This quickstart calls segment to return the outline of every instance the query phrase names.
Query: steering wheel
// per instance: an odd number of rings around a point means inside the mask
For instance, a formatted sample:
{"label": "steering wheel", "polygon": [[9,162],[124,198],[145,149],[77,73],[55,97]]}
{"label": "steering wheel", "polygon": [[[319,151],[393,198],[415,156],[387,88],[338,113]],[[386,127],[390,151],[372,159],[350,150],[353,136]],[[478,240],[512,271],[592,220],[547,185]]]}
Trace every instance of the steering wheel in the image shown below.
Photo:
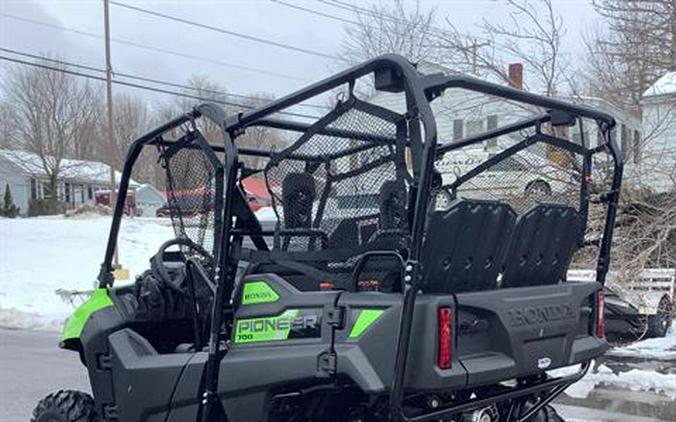
{"label": "steering wheel", "polygon": [[202,246],[187,238],[176,238],[163,243],[160,247],[157,253],[150,259],[151,269],[158,279],[168,287],[177,292],[182,294],[186,293],[179,287],[183,279],[182,274],[177,274],[173,275],[168,271],[164,261],[164,255],[167,249],[172,246],[184,246],[194,251],[199,255],[204,258],[208,266],[212,266],[214,259],[210,253]]}

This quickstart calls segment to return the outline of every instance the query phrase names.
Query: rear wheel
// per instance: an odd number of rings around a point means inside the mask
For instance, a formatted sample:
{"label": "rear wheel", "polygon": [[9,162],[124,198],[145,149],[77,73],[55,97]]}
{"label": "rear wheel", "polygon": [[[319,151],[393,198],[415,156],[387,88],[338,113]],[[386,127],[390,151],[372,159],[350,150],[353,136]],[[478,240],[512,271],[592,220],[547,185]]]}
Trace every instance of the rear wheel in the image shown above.
{"label": "rear wheel", "polygon": [[556,412],[554,408],[548,405],[546,406],[533,416],[526,421],[528,422],[565,422],[563,418]]}
{"label": "rear wheel", "polygon": [[651,315],[648,320],[648,333],[650,337],[665,337],[671,325],[671,310],[668,302],[666,299],[662,299],[655,315]]}
{"label": "rear wheel", "polygon": [[83,392],[71,390],[61,390],[47,396],[39,402],[33,411],[32,415],[31,422],[95,422],[99,420],[96,415],[94,399],[88,394]]}

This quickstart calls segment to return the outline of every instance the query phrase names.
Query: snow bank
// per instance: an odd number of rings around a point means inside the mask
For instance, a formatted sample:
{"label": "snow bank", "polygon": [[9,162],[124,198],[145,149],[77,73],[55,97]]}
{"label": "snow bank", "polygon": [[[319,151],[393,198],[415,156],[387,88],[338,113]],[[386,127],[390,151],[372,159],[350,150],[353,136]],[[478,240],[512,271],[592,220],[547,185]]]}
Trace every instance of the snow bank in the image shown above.
{"label": "snow bank", "polygon": [[[72,306],[62,301],[54,292],[60,288],[71,290],[85,290],[93,288],[103,256],[108,235],[111,217],[90,215],[76,218],[52,217],[21,219],[0,219],[0,326],[21,328],[56,327],[72,312]],[[136,218],[123,220],[120,232],[120,263],[130,270],[132,282],[135,274],[139,274],[148,268],[148,260],[163,242],[175,236],[168,220],[144,218]]]}
{"label": "snow bank", "polygon": [[[592,369],[579,381],[568,388],[565,392],[568,396],[575,398],[586,398],[597,385],[611,385],[619,389],[635,391],[651,391],[668,397],[676,401],[676,374],[663,374],[650,370],[633,369],[629,371],[625,372],[614,373],[610,368],[604,365],[600,365],[597,369]],[[578,365],[548,372],[554,376],[564,376],[575,372],[579,369]]]}

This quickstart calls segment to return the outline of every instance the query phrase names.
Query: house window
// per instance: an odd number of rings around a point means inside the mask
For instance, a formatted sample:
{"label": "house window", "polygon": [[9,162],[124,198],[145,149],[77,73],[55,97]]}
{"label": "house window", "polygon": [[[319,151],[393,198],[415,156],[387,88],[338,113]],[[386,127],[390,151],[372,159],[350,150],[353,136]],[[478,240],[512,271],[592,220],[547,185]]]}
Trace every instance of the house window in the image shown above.
{"label": "house window", "polygon": [[65,202],[70,203],[71,201],[71,184],[69,183],[65,183]]}
{"label": "house window", "polygon": [[633,134],[633,159],[635,164],[639,164],[640,163],[641,155],[641,135],[639,131],[635,130]]}
{"label": "house window", "polygon": [[453,140],[459,140],[463,138],[464,134],[464,121],[461,119],[455,119],[453,122]]}
{"label": "house window", "polygon": [[[492,130],[497,129],[498,125],[498,116],[496,115],[491,115],[487,116],[487,130]],[[497,138],[492,138],[488,140],[486,142],[486,147],[497,147]]]}
{"label": "house window", "polygon": [[622,154],[625,159],[626,159],[630,156],[631,146],[630,142],[629,133],[626,125],[622,124],[621,127],[621,144]]}
{"label": "house window", "polygon": [[482,119],[480,120],[469,120],[467,123],[466,132],[467,130],[467,136],[472,136],[480,133],[484,131],[484,120]]}
{"label": "house window", "polygon": [[48,183],[41,182],[42,190],[42,195],[41,199],[53,198],[52,191]]}
{"label": "house window", "polygon": [[33,178],[30,179],[31,198],[32,200],[36,200],[38,195],[37,188],[37,183],[35,179]]}
{"label": "house window", "polygon": [[92,200],[93,198],[93,190],[92,186],[88,186],[87,189],[87,195],[89,200]]}

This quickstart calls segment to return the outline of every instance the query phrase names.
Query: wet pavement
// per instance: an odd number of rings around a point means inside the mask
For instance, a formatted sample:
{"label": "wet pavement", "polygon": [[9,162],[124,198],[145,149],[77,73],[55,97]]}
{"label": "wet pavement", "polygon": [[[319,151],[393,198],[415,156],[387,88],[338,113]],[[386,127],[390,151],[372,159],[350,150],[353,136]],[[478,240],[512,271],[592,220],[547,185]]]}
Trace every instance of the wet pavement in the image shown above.
{"label": "wet pavement", "polygon": [[[565,393],[556,400],[557,408],[566,421],[574,422],[589,421],[615,421],[619,422],[630,421],[642,422],[655,421],[676,421],[676,400],[672,397],[653,391],[633,391],[608,384],[596,385],[586,397],[572,397]],[[634,370],[647,371],[665,375],[676,375],[676,358],[656,360],[652,358],[616,355],[612,353],[596,361],[594,367],[598,368],[603,365],[610,369],[615,374],[627,373]],[[672,385],[671,390],[676,390],[676,385]]]}
{"label": "wet pavement", "polygon": [[[53,332],[8,330],[0,329],[0,404],[0,422],[24,422],[29,420],[31,410],[40,398],[50,392],[63,388],[89,390],[86,373],[75,353],[61,350],[57,348],[58,334]],[[648,391],[633,391],[617,388],[612,385],[597,385],[584,397],[573,397],[564,394],[556,400],[555,406],[562,417],[568,422],[643,422],[676,421],[676,401],[667,396]],[[676,360],[659,360],[631,357],[606,356],[597,362],[596,367],[604,365],[614,372],[619,373],[635,370],[651,371],[657,374],[676,374]]]}

